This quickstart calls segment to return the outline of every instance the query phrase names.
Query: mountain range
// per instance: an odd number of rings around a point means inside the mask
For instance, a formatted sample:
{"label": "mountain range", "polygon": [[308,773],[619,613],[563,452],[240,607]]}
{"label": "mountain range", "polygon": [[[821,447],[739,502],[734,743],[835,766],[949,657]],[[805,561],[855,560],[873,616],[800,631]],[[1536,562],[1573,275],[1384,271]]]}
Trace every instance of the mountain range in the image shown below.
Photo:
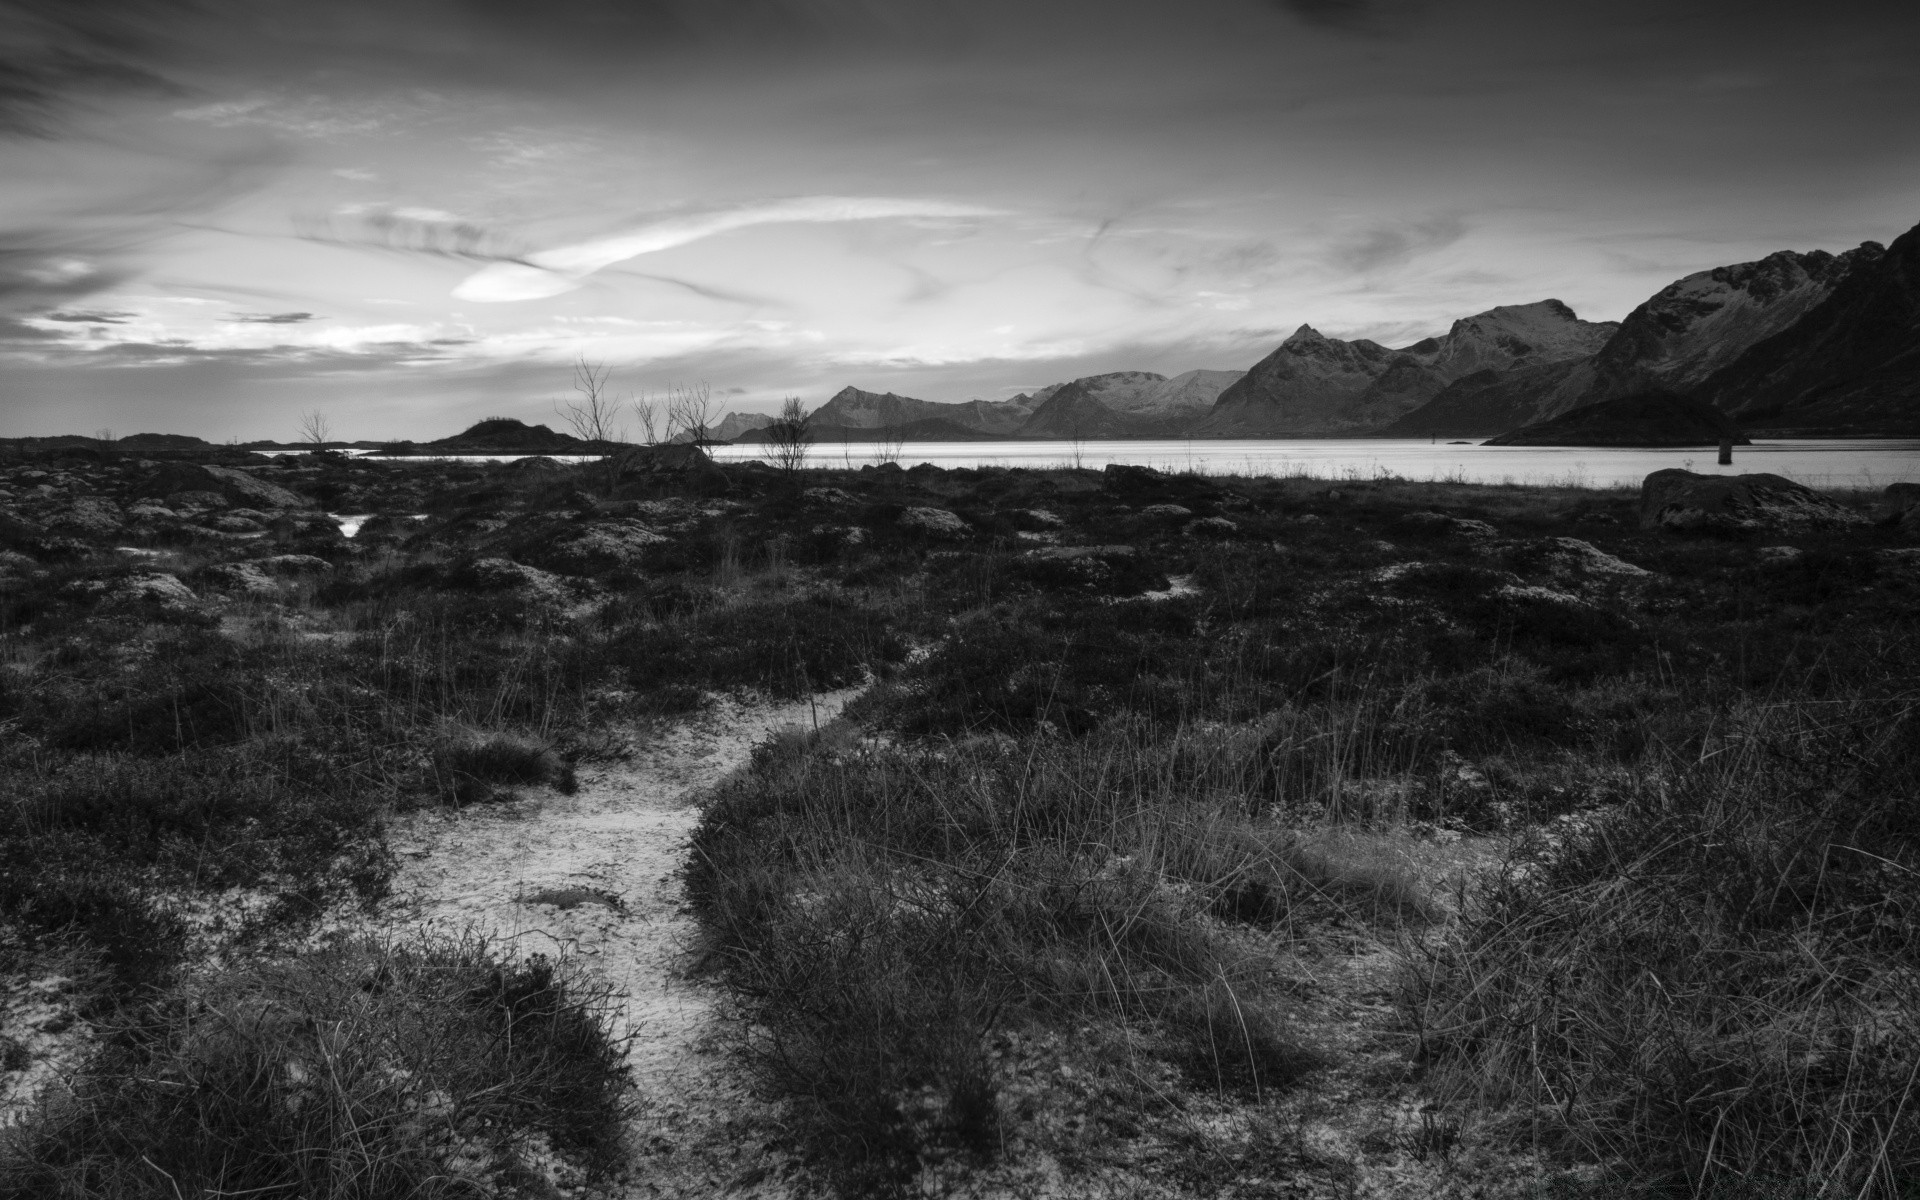
{"label": "mountain range", "polygon": [[[1304,323],[1248,371],[1198,370],[1171,377],[1130,370],[1084,377],[992,402],[941,403],[847,387],[812,414],[816,440],[869,440],[890,434],[910,439],[1194,437],[1487,437],[1551,422],[1588,407],[1632,399],[1646,420],[1667,396],[1711,405],[1743,430],[1779,436],[1920,434],[1920,226],[1885,247],[1871,241],[1843,253],[1779,251],[1761,259],[1689,274],[1662,289],[1618,322],[1582,320],[1559,299],[1498,307],[1454,321],[1447,333],[1397,348],[1325,335]],[[720,433],[751,441],[770,419],[730,413]],[[1675,430],[1703,428],[1697,409],[1675,403]],[[1593,422],[1574,420],[1553,429],[1593,428]]]}

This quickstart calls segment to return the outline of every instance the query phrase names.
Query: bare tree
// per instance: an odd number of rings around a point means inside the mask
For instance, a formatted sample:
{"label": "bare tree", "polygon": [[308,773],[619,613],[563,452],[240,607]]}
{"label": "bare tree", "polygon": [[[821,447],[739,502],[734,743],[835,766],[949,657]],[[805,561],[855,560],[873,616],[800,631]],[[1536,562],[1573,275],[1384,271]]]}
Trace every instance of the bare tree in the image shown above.
{"label": "bare tree", "polygon": [[785,399],[779,416],[767,429],[769,457],[777,467],[791,474],[803,466],[813,439],[810,427],[810,418],[799,397],[790,396]]}
{"label": "bare tree", "polygon": [[332,429],[330,421],[322,411],[316,409],[305,412],[302,416],[299,427],[300,440],[316,450],[321,449],[329,439]]}
{"label": "bare tree", "polygon": [[882,427],[874,451],[874,457],[877,464],[897,464],[902,455],[906,438],[898,425],[890,422]]}
{"label": "bare tree", "polygon": [[709,385],[705,381],[695,384],[669,384],[666,406],[668,439],[673,440],[680,434],[686,434],[694,445],[703,445],[709,441],[714,413],[714,408]]}
{"label": "bare tree", "polygon": [[611,395],[608,387],[611,371],[604,363],[595,362],[582,356],[575,363],[573,369],[573,388],[579,398],[573,401],[554,401],[554,412],[582,440],[601,443],[614,443],[624,440],[624,428],[618,423],[621,406]]}
{"label": "bare tree", "polygon": [[650,393],[644,392],[637,398],[633,399],[631,403],[640,425],[643,444],[650,446],[658,444],[661,439],[659,435],[663,420],[666,415],[662,410],[662,400]]}

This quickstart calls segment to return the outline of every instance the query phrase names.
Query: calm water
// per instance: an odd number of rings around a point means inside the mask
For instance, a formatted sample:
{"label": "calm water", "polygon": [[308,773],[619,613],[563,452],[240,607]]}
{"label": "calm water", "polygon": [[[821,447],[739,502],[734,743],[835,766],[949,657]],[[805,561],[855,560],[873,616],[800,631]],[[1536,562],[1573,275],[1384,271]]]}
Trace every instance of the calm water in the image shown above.
{"label": "calm water", "polygon": [[[1080,465],[1094,470],[1115,462],[1218,474],[1307,476],[1332,480],[1403,479],[1607,487],[1639,484],[1647,473],[1678,466],[1702,473],[1773,472],[1814,486],[1879,488],[1896,481],[1920,481],[1920,439],[1805,440],[1766,442],[1735,448],[1733,466],[1719,467],[1715,448],[1649,449],[1502,447],[1438,444],[1415,440],[1304,440],[1086,441],[1078,450],[1062,441],[906,443],[897,460],[901,465],[1047,467]],[[876,461],[872,446],[825,444],[813,446],[809,464],[821,466],[856,466]],[[715,446],[715,457],[727,462],[765,457],[764,446]]]}
{"label": "calm water", "polygon": [[[1213,474],[1304,476],[1337,481],[1387,478],[1596,487],[1637,486],[1647,473],[1678,466],[1703,473],[1773,472],[1814,486],[1879,488],[1896,481],[1920,482],[1920,439],[1887,439],[1766,441],[1735,449],[1733,466],[1719,467],[1714,448],[1644,449],[1508,447],[1374,439],[1266,440],[1086,441],[1078,449],[1064,441],[976,442],[908,442],[896,460],[909,467],[923,462],[946,468],[983,466],[1100,468],[1115,462]],[[874,444],[819,444],[812,448],[807,464],[818,467],[855,467],[879,461]],[[766,458],[766,446],[713,446],[714,456],[723,462]],[[458,461],[508,461],[521,455],[449,455]],[[551,456],[562,462],[587,461],[581,456]]]}

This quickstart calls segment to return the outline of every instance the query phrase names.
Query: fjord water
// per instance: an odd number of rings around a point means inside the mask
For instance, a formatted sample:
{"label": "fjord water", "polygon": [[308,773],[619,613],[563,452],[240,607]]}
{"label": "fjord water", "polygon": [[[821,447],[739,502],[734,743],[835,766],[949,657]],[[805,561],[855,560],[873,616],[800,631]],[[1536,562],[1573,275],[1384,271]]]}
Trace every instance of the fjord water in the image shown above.
{"label": "fjord water", "polygon": [[[1098,440],[1092,441],[908,442],[893,459],[907,468],[923,462],[945,468],[992,466],[1040,468],[1079,466],[1096,470],[1114,462],[1209,474],[1304,476],[1333,480],[1400,479],[1596,487],[1638,486],[1648,473],[1669,467],[1713,474],[1771,472],[1816,487],[1877,488],[1899,481],[1920,482],[1920,439],[1814,439],[1770,441],[1735,447],[1732,466],[1717,466],[1716,448],[1502,447],[1386,439]],[[809,452],[809,466],[857,466],[878,461],[875,443],[816,443]],[[713,446],[714,457],[722,461],[764,459],[768,448],[757,445]]]}

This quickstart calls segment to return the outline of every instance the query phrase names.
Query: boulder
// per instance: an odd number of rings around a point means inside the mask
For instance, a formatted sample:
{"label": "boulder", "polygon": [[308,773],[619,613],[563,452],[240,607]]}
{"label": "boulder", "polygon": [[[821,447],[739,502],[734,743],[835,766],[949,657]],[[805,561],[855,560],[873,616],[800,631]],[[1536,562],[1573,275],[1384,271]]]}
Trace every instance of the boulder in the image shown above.
{"label": "boulder", "polygon": [[1015,520],[1019,527],[1039,531],[1062,528],[1066,522],[1058,515],[1049,510],[1037,508],[1011,510],[1009,516]]}
{"label": "boulder", "polygon": [[1165,482],[1167,477],[1156,469],[1144,466],[1114,463],[1105,466],[1102,473],[1105,486],[1112,490],[1124,492],[1159,486]]}
{"label": "boulder", "polygon": [[647,446],[636,446],[622,451],[615,456],[613,466],[616,476],[623,479],[632,477],[662,474],[682,474],[711,467],[713,461],[703,448],[689,443],[670,443]]}
{"label": "boulder", "polygon": [[1182,529],[1184,536],[1191,538],[1230,538],[1238,533],[1239,528],[1236,523],[1226,517],[1213,516],[1200,518],[1189,522]]}
{"label": "boulder", "polygon": [[855,499],[851,494],[840,488],[824,486],[805,488],[801,494],[803,499],[809,503],[824,506],[839,506],[853,503]]}
{"label": "boulder", "polygon": [[1640,527],[1737,533],[1766,531],[1803,532],[1815,529],[1852,527],[1865,524],[1868,519],[1806,486],[1777,475],[1762,473],[1727,476],[1703,475],[1680,469],[1666,469],[1649,474],[1643,482],[1640,510]]}
{"label": "boulder", "polygon": [[262,480],[247,472],[235,468],[203,464],[183,464],[168,467],[149,489],[157,488],[164,493],[195,492],[211,492],[223,497],[226,502],[256,509],[300,509],[312,507],[312,502],[292,491]]}
{"label": "boulder", "polygon": [[1180,519],[1192,516],[1192,511],[1186,507],[1178,504],[1168,503],[1160,503],[1146,506],[1140,510],[1140,515],[1155,518]]}
{"label": "boulder", "polygon": [[252,560],[251,565],[263,571],[278,575],[292,575],[326,573],[333,570],[332,564],[321,558],[310,555],[288,553]]}
{"label": "boulder", "polygon": [[1620,580],[1651,578],[1652,572],[1607,553],[1582,540],[1569,537],[1552,537],[1545,540],[1542,550],[1545,561],[1554,574],[1564,577],[1613,577]]}
{"label": "boulder", "polygon": [[1470,518],[1461,518],[1434,511],[1418,511],[1405,514],[1395,522],[1397,529],[1404,533],[1432,537],[1457,537],[1469,539],[1485,539],[1498,537],[1498,530],[1487,522]]}
{"label": "boulder", "polygon": [[971,532],[966,522],[956,514],[947,510],[928,507],[911,507],[904,510],[896,521],[902,529],[936,539],[954,539],[965,538]]}
{"label": "boulder", "polygon": [[150,606],[176,610],[190,606],[196,599],[195,593],[174,575],[158,572],[151,572],[122,578],[109,585],[100,599],[115,606],[136,607]]}
{"label": "boulder", "polygon": [[1886,488],[1881,497],[1879,518],[1881,523],[1898,527],[1901,531],[1911,536],[1920,536],[1920,483],[1906,482],[1895,482]]}

